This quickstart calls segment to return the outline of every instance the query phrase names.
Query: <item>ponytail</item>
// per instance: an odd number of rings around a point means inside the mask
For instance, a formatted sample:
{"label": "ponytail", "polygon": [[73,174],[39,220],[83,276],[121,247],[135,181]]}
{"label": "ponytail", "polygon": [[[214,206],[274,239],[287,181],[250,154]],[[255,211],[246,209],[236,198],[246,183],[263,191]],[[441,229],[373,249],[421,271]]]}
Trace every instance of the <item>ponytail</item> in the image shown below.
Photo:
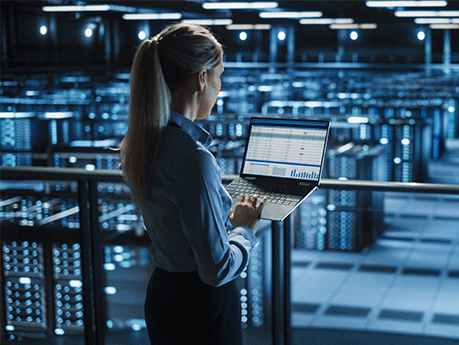
{"label": "ponytail", "polygon": [[146,199],[147,187],[147,182],[158,148],[162,132],[169,120],[170,114],[170,92],[163,75],[158,55],[158,37],[144,41],[137,50],[132,66],[130,78],[130,89],[128,131],[121,144],[121,163],[124,179],[130,188],[134,201],[138,204],[143,204]]}

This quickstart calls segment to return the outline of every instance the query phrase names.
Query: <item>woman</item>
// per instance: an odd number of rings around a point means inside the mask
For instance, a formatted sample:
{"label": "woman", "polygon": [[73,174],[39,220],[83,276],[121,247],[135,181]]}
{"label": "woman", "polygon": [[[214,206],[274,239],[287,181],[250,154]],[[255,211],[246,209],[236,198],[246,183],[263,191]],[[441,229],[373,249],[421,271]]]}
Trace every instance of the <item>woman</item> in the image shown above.
{"label": "woman", "polygon": [[128,131],[121,145],[121,161],[125,179],[130,187],[134,200],[140,208],[147,231],[152,241],[152,259],[156,267],[148,284],[145,311],[147,327],[152,344],[179,344],[195,342],[199,344],[242,344],[239,295],[233,280],[246,268],[250,252],[257,242],[255,235],[265,198],[257,205],[257,196],[240,196],[234,210],[231,210],[232,201],[222,185],[220,171],[215,159],[208,149],[212,141],[211,136],[193,121],[208,118],[220,91],[223,68],[223,50],[221,45],[207,28],[192,25],[176,24],[149,40],[145,40],[137,50],[132,67],[130,81],[131,88]]}

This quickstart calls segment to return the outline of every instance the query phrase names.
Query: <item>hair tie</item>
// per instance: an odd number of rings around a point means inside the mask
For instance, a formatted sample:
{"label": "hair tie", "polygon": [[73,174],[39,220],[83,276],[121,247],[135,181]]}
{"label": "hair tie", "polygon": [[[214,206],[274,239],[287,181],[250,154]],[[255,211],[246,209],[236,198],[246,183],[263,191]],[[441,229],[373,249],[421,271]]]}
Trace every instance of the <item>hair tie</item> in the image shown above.
{"label": "hair tie", "polygon": [[154,38],[154,42],[156,43],[156,45],[160,44],[158,43],[164,38],[161,36],[157,36]]}

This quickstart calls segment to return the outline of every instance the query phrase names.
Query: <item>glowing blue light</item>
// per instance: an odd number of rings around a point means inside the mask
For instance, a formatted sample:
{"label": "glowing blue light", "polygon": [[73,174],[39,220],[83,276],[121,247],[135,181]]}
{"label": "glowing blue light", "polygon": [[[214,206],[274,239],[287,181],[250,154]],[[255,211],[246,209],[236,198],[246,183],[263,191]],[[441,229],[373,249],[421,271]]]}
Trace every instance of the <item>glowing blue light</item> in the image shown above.
{"label": "glowing blue light", "polygon": [[114,252],[117,253],[122,253],[124,250],[125,249],[121,246],[115,246],[113,249]]}
{"label": "glowing blue light", "polygon": [[337,207],[333,204],[329,204],[327,207],[328,210],[330,211],[334,211],[336,208]]}
{"label": "glowing blue light", "polygon": [[360,116],[352,116],[347,119],[348,124],[349,123],[358,123],[356,124],[368,123],[369,121],[370,120],[366,117]]}
{"label": "glowing blue light", "polygon": [[146,34],[145,31],[141,31],[138,33],[138,37],[140,40],[144,40],[146,38]]}
{"label": "glowing blue light", "polygon": [[258,91],[263,92],[269,92],[273,91],[273,87],[269,85],[261,85],[258,87]]}
{"label": "glowing blue light", "polygon": [[87,28],[85,31],[85,36],[89,38],[90,37],[92,36],[93,32],[94,31],[90,28]]}
{"label": "glowing blue light", "polygon": [[242,31],[241,33],[240,31],[239,38],[241,41],[245,41],[246,40],[248,36],[246,32],[244,31]]}
{"label": "glowing blue light", "polygon": [[74,288],[77,288],[82,287],[82,281],[78,280],[70,280],[69,283],[70,286]]}
{"label": "glowing blue light", "polygon": [[135,331],[140,331],[142,327],[140,327],[142,326],[136,323],[135,323],[133,324],[132,324],[131,328]]}
{"label": "glowing blue light", "polygon": [[42,35],[46,35],[47,31],[47,27],[45,26],[41,26],[40,29],[40,34]]}
{"label": "glowing blue light", "polygon": [[351,40],[355,40],[354,41],[358,39],[358,33],[356,31],[352,31],[350,34],[350,35]]}
{"label": "glowing blue light", "polygon": [[64,335],[65,331],[64,330],[60,328],[56,328],[54,331],[56,335]]}
{"label": "glowing blue light", "polygon": [[104,269],[107,271],[112,271],[116,268],[115,264],[110,263],[106,263],[105,265],[104,263]]}
{"label": "glowing blue light", "polygon": [[286,33],[283,31],[279,31],[278,35],[278,39],[281,41],[284,41],[286,37]]}
{"label": "glowing blue light", "polygon": [[23,284],[31,284],[31,279],[28,277],[20,277],[19,280],[20,283]]}
{"label": "glowing blue light", "polygon": [[106,288],[104,289],[106,294],[112,295],[116,293],[116,291],[117,291],[115,287],[109,286],[108,287],[104,287]]}
{"label": "glowing blue light", "polygon": [[425,33],[423,31],[419,31],[417,34],[417,36],[418,40],[423,41],[425,38]]}

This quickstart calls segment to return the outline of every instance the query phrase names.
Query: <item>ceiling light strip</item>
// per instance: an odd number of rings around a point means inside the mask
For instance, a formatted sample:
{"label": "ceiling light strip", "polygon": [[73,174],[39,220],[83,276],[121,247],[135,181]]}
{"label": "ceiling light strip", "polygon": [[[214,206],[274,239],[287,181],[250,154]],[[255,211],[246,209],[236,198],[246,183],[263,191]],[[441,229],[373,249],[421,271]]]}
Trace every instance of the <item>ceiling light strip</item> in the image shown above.
{"label": "ceiling light strip", "polygon": [[359,27],[361,29],[375,29],[377,28],[377,24],[373,23],[363,23],[365,24],[360,24]]}
{"label": "ceiling light strip", "polygon": [[459,24],[431,24],[430,27],[432,29],[459,29]]}
{"label": "ceiling light strip", "polygon": [[414,21],[417,24],[449,24],[453,23],[451,18],[415,18]]}
{"label": "ceiling light strip", "polygon": [[226,29],[231,30],[267,30],[271,29],[271,25],[269,24],[234,24],[232,25],[228,25],[226,28]]}
{"label": "ceiling light strip", "polygon": [[217,2],[213,3],[207,2],[202,4],[202,8],[210,10],[223,9],[262,9],[277,8],[279,3],[275,2]]}
{"label": "ceiling light strip", "polygon": [[83,5],[79,6],[75,5],[63,6],[43,6],[42,9],[45,12],[105,12],[110,11],[117,12],[134,13],[138,11],[138,9],[134,7],[127,6],[113,5],[103,4],[101,5]]}
{"label": "ceiling light strip", "polygon": [[86,5],[84,6],[43,6],[42,9],[45,12],[75,12],[94,11],[109,11],[111,6],[109,5]]}
{"label": "ceiling light strip", "polygon": [[122,18],[126,20],[174,20],[181,19],[182,15],[179,13],[138,13],[134,14],[124,14]]}
{"label": "ceiling light strip", "polygon": [[315,18],[322,17],[323,13],[319,11],[311,11],[295,12],[284,11],[280,12],[260,12],[259,14],[260,18],[277,19],[275,18],[292,19],[311,18]]}
{"label": "ceiling light strip", "polygon": [[183,23],[199,25],[214,26],[222,25],[223,26],[230,25],[233,23],[232,19],[185,19],[181,21]]}
{"label": "ceiling light strip", "polygon": [[313,18],[311,19],[301,19],[300,18],[299,23],[303,25],[321,25],[340,24],[351,24],[355,21],[351,18]]}
{"label": "ceiling light strip", "polygon": [[434,1],[436,0],[428,1],[403,1],[366,1],[366,7],[382,7],[386,8],[399,7],[443,7],[447,6],[447,1],[442,0]]}
{"label": "ceiling light strip", "polygon": [[364,23],[360,24],[331,24],[330,27],[332,29],[375,29],[377,28],[377,24],[373,23]]}
{"label": "ceiling light strip", "polygon": [[394,13],[396,17],[459,17],[459,11],[395,11],[395,13]]}

